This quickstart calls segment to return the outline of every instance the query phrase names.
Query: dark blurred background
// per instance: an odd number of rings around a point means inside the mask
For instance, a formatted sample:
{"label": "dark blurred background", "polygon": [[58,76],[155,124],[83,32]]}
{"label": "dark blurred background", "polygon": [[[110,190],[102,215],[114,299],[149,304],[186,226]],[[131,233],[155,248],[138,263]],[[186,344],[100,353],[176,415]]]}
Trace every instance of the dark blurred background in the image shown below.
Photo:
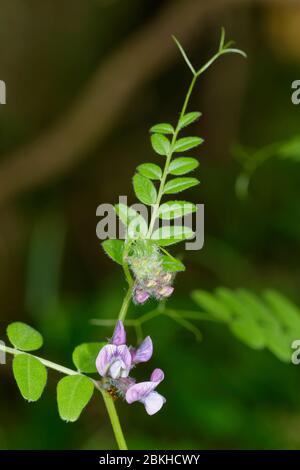
{"label": "dark blurred background", "polygon": [[[193,288],[211,289],[219,286],[246,287],[256,292],[269,286],[279,290],[300,305],[300,225],[300,163],[271,159],[259,168],[252,182],[249,198],[242,202],[236,197],[234,186],[240,168],[232,156],[231,146],[236,143],[255,149],[299,134],[300,108],[291,103],[291,82],[300,78],[300,1],[187,0],[183,1],[117,0],[26,0],[0,0],[0,77],[7,85],[7,105],[0,105],[0,285],[1,339],[5,339],[5,328],[10,321],[19,320],[32,324],[44,334],[45,342],[41,355],[71,367],[72,348],[84,341],[102,340],[111,334],[112,329],[91,325],[90,318],[116,318],[125,289],[122,271],[105,256],[95,233],[97,206],[104,202],[116,203],[119,195],[128,194],[130,201],[134,201],[131,178],[138,163],[156,160],[150,147],[148,128],[157,121],[175,122],[191,76],[170,36],[174,34],[181,40],[196,66],[208,59],[217,48],[221,25],[225,26],[228,39],[234,39],[248,54],[247,62],[238,56],[224,56],[201,78],[192,98],[191,110],[200,110],[204,115],[192,130],[206,139],[199,152],[201,186],[189,193],[189,200],[205,204],[205,248],[198,252],[183,252],[180,246],[172,251],[183,255],[188,270],[176,279],[176,292],[169,304],[175,307],[195,308],[189,295]],[[191,334],[166,318],[158,318],[145,325],[145,333],[152,335],[157,347],[150,366],[164,368],[167,378],[160,388],[168,400],[162,412],[152,417],[147,416],[142,406],[119,405],[120,416],[130,448],[234,448],[300,448],[299,368],[282,363],[268,352],[255,352],[238,341],[222,326],[202,323],[203,342],[197,344]],[[95,449],[116,448],[104,405],[96,395],[77,423],[65,424],[59,418],[55,401],[56,374],[51,372],[47,389],[40,401],[34,404],[25,403],[20,397],[9,366],[1,366],[0,407],[0,449]],[[132,318],[141,312],[132,306],[129,314]],[[130,331],[131,341],[135,341],[134,331]]]}

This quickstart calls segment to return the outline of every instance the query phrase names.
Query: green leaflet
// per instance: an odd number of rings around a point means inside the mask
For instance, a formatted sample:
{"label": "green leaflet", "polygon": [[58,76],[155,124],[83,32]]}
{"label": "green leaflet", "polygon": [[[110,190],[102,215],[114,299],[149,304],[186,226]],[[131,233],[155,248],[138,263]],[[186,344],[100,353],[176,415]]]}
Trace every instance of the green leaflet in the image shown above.
{"label": "green leaflet", "polygon": [[255,349],[267,348],[280,360],[287,363],[291,361],[291,348],[292,342],[300,337],[300,310],[280,293],[273,291],[268,291],[264,292],[261,298],[245,289],[232,290],[224,288],[218,288],[213,294],[200,290],[194,291],[191,296],[201,309],[201,313],[205,312],[214,319],[226,322],[234,335],[240,340],[249,346]]}
{"label": "green leaflet", "polygon": [[162,258],[162,262],[163,268],[166,272],[176,272],[185,271],[185,267],[183,263],[179,260],[172,257],[168,255],[164,255]]}
{"label": "green leaflet", "polygon": [[187,151],[191,149],[196,147],[204,142],[204,139],[203,139],[199,137],[185,137],[176,141],[175,145],[174,146],[174,152],[178,152]]}
{"label": "green leaflet", "polygon": [[166,137],[162,134],[157,134],[157,133],[151,135],[151,143],[154,150],[154,151],[160,155],[167,156],[170,151],[170,142],[167,137]]}
{"label": "green leaflet", "polygon": [[185,201],[178,201],[174,200],[176,201],[169,201],[161,205],[159,209],[159,218],[165,220],[170,220],[178,217],[182,217],[186,215],[191,213],[196,212],[197,208],[195,204]]}
{"label": "green leaflet", "polygon": [[108,239],[102,242],[102,246],[107,255],[114,261],[122,266],[123,262],[124,244],[124,241],[115,239],[116,240],[110,239]]}
{"label": "green leaflet", "polygon": [[157,165],[152,163],[146,163],[138,166],[137,169],[140,174],[150,179],[156,180],[160,180],[162,176],[162,172],[161,168]]}
{"label": "green leaflet", "polygon": [[138,199],[143,203],[147,205],[151,205],[155,203],[156,201],[157,196],[157,192],[155,187],[153,183],[147,178],[139,174],[136,174],[133,178],[133,184],[135,193]]}
{"label": "green leaflet", "polygon": [[101,349],[106,343],[102,342],[92,342],[90,343],[84,343],[79,345],[74,349],[72,357],[74,363],[78,370],[78,371],[86,373],[97,373],[96,363],[96,359]]}
{"label": "green leaflet", "polygon": [[268,303],[272,308],[276,316],[281,323],[287,328],[289,328],[295,332],[295,340],[297,335],[300,337],[300,309],[293,304],[292,302],[280,293],[270,289],[264,292],[264,297]]}
{"label": "green leaflet", "polygon": [[177,193],[185,190],[199,184],[200,183],[198,179],[194,178],[184,177],[186,178],[175,178],[168,181],[165,186],[164,190],[164,194],[175,194]]}
{"label": "green leaflet", "polygon": [[15,322],[8,325],[7,330],[7,335],[10,341],[14,346],[16,348],[25,351],[33,351],[39,349],[43,344],[43,339],[40,333],[36,330],[30,326],[22,322]]}
{"label": "green leaflet", "polygon": [[248,311],[244,304],[240,300],[230,289],[221,288],[216,290],[218,298],[235,314],[229,326],[234,334],[252,348],[257,349],[262,349],[265,345],[265,338],[261,326],[248,313]]}
{"label": "green leaflet", "polygon": [[47,371],[45,366],[36,358],[32,356],[25,354],[21,354],[14,357],[13,362],[13,373],[19,389],[23,397],[27,400],[31,402],[37,401],[41,396],[44,390],[47,380]]}
{"label": "green leaflet", "polygon": [[163,134],[172,134],[174,133],[174,129],[172,125],[168,123],[160,123],[151,127],[150,132],[154,133]]}
{"label": "green leaflet", "polygon": [[179,226],[174,226],[172,227],[162,227],[154,231],[151,238],[157,242],[161,246],[166,246],[180,242],[184,240],[193,238],[195,234],[189,227]]}
{"label": "green leaflet", "polygon": [[230,324],[230,328],[233,334],[246,344],[254,349],[263,349],[265,345],[264,342],[264,336],[262,331],[258,324],[254,322],[251,318],[241,317],[234,319]]}
{"label": "green leaflet", "polygon": [[182,157],[174,159],[170,164],[169,167],[169,174],[176,175],[182,175],[188,173],[192,171],[199,166],[199,162],[195,158],[189,157]]}
{"label": "green leaflet", "polygon": [[285,362],[289,362],[291,354],[290,348],[291,342],[289,338],[285,333],[276,317],[272,312],[269,305],[260,300],[259,297],[245,289],[238,289],[237,293],[244,304],[253,314],[256,320],[261,326],[263,330],[265,338],[266,346],[276,357]]}
{"label": "green leaflet", "polygon": [[252,310],[252,314],[255,319],[262,325],[272,326],[276,327],[279,324],[276,318],[271,312],[269,306],[262,302],[257,295],[254,294],[245,289],[237,289],[236,294],[243,304],[247,307]]}
{"label": "green leaflet", "polygon": [[128,226],[131,221],[136,218],[140,217],[139,213],[132,208],[122,203],[115,205],[115,210],[117,214],[125,226]]}
{"label": "green leaflet", "polygon": [[85,376],[77,375],[70,376],[67,376],[60,380],[57,386],[57,399],[59,414],[64,421],[73,422],[77,420],[83,410],[89,402],[92,397],[94,389],[92,381]]}
{"label": "green leaflet", "polygon": [[181,118],[180,119],[179,124],[179,128],[180,130],[185,127],[191,124],[199,118],[202,114],[203,113],[197,112],[190,112],[186,114]]}
{"label": "green leaflet", "polygon": [[145,235],[147,232],[147,223],[143,216],[132,207],[128,207],[126,204],[120,203],[115,206],[116,212],[120,219],[127,228],[127,236],[130,238],[135,238],[141,235]]}

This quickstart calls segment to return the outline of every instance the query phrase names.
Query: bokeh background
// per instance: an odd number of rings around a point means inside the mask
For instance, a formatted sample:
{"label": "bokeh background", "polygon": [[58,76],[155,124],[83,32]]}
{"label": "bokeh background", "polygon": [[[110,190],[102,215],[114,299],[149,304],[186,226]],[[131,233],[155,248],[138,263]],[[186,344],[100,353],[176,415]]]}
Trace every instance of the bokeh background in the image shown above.
{"label": "bokeh background", "polygon": [[[7,105],[0,105],[0,338],[5,339],[5,328],[10,321],[19,320],[32,324],[44,334],[45,342],[41,355],[71,367],[72,349],[81,342],[102,340],[111,334],[111,329],[90,324],[92,318],[115,318],[126,287],[121,270],[105,256],[95,233],[97,206],[104,202],[117,203],[119,195],[128,194],[130,201],[134,201],[131,178],[138,163],[155,160],[149,141],[148,128],[157,121],[175,122],[190,78],[190,73],[171,39],[173,33],[182,41],[196,66],[207,60],[217,47],[220,28],[224,24],[229,39],[233,38],[248,55],[247,61],[238,56],[224,56],[201,78],[192,98],[192,108],[204,114],[192,129],[206,139],[199,152],[201,186],[189,192],[189,200],[205,203],[205,247],[201,251],[184,253],[179,245],[172,252],[183,256],[188,270],[176,278],[176,292],[169,304],[176,308],[195,308],[189,294],[194,287],[209,290],[219,286],[245,287],[257,292],[269,286],[278,290],[300,305],[300,225],[300,162],[270,159],[258,169],[251,183],[249,197],[242,201],[235,194],[235,182],[241,168],[233,157],[232,146],[237,144],[254,149],[298,136],[300,108],[291,103],[291,82],[300,78],[300,1],[176,0],[59,0],[0,0],[0,78],[7,84]],[[130,448],[189,449],[287,449],[300,447],[300,368],[281,362],[267,351],[254,351],[240,342],[222,325],[201,322],[202,342],[196,342],[192,334],[167,318],[160,317],[145,325],[145,334],[152,334],[156,347],[151,366],[166,370],[166,379],[159,389],[169,399],[162,412],[152,417],[146,415],[142,406],[117,405]],[[10,365],[0,369],[0,449],[114,449],[115,443],[104,406],[96,394],[77,424],[65,424],[59,418],[56,406],[55,389],[58,377],[50,371],[47,389],[40,401],[34,404],[25,403],[17,391]],[[134,318],[152,306],[140,308],[131,307],[129,315]],[[135,332],[129,330],[131,341],[135,342]]]}

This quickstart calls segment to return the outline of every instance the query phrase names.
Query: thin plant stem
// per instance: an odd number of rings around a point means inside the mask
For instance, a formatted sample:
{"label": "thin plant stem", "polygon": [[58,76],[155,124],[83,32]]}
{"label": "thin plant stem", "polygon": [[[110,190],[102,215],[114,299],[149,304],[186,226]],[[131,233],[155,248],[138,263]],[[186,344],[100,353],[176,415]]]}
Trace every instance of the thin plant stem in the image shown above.
{"label": "thin plant stem", "polygon": [[111,396],[105,391],[99,387],[98,389],[99,389],[101,393],[108,413],[112,427],[115,437],[119,450],[128,450],[128,449],[123,432],[121,427],[120,422],[114,402]]}
{"label": "thin plant stem", "polygon": [[125,296],[118,316],[118,320],[124,322],[127,314],[131,299],[133,290],[133,286],[134,282],[132,277],[130,271],[127,260],[128,251],[130,247],[130,243],[129,243],[123,256],[123,270],[129,287]]}
{"label": "thin plant stem", "polygon": [[126,317],[127,313],[131,300],[131,299],[133,287],[131,284],[128,289],[126,294],[123,300],[123,302],[118,316],[118,320],[124,322]]}
{"label": "thin plant stem", "polygon": [[170,310],[165,310],[164,314],[168,316],[174,320],[176,322],[194,334],[197,341],[201,341],[202,339],[202,334],[198,328],[197,326],[196,326],[186,319],[181,317]]}
{"label": "thin plant stem", "polygon": [[142,342],[143,338],[143,332],[142,325],[138,320],[135,324],[135,329],[137,340],[138,343]]}
{"label": "thin plant stem", "polygon": [[196,320],[203,321],[210,321],[219,323],[223,321],[221,320],[213,317],[213,316],[203,312],[194,311],[192,310],[180,310],[170,309],[168,308],[164,310],[164,313],[169,314],[167,313],[176,314],[183,318]]}
{"label": "thin plant stem", "polygon": [[158,309],[154,309],[156,310],[151,310],[151,311],[146,313],[140,317],[139,318],[138,320],[140,324],[142,324],[149,321],[158,316],[162,314],[162,312]]}
{"label": "thin plant stem", "polygon": [[129,268],[128,264],[126,261],[123,265],[123,269],[125,276],[125,277],[127,281],[129,286],[132,285],[133,281]]}
{"label": "thin plant stem", "polygon": [[44,365],[49,368],[57,371],[66,375],[76,375],[80,374],[79,372],[72,369],[67,368],[51,361],[47,360],[35,355],[29,353],[5,346],[4,345],[0,343],[0,351],[16,356],[22,354],[26,354],[37,359]]}

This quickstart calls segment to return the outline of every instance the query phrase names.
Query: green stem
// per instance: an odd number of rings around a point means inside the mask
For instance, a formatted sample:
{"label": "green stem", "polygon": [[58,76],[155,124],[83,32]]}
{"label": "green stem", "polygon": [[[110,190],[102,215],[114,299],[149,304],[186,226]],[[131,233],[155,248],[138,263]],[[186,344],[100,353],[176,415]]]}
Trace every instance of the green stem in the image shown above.
{"label": "green stem", "polygon": [[202,339],[202,335],[198,327],[193,324],[188,320],[182,317],[176,313],[176,311],[169,310],[165,310],[164,314],[168,316],[183,327],[185,328],[194,334],[197,341],[199,341]]}
{"label": "green stem", "polygon": [[120,320],[124,323],[130,303],[132,295],[134,282],[132,277],[130,271],[127,260],[127,257],[130,246],[130,243],[129,243],[123,256],[123,265],[122,263],[124,273],[129,287],[125,296],[118,316],[118,320]]}
{"label": "green stem", "polygon": [[151,320],[157,316],[161,315],[163,313],[158,309],[156,309],[146,313],[140,317],[139,318],[138,320],[140,324],[147,322]]}
{"label": "green stem", "polygon": [[35,355],[12,348],[5,346],[4,345],[0,343],[0,351],[11,354],[16,356],[20,354],[26,354],[33,357],[37,359],[44,365],[49,368],[57,371],[66,375],[77,375],[80,373],[79,372],[72,369],[67,368],[51,361],[47,360]]}
{"label": "green stem", "polygon": [[183,318],[196,320],[203,321],[221,322],[223,321],[210,315],[204,312],[200,312],[191,310],[176,310],[167,308],[164,312],[166,314],[170,313],[172,314],[176,314],[181,317]]}
{"label": "green stem", "polygon": [[132,293],[133,287],[134,286],[130,285],[124,298],[123,301],[118,317],[118,320],[120,320],[123,322],[124,322],[131,300]]}
{"label": "green stem", "polygon": [[127,281],[129,286],[131,286],[133,283],[133,281],[128,264],[126,261],[123,265],[123,269],[125,276],[125,277]]}
{"label": "green stem", "polygon": [[138,322],[138,320],[135,324],[135,330],[138,344],[139,343],[141,343],[143,339],[144,335],[143,336],[143,331],[141,323]]}
{"label": "green stem", "polygon": [[133,283],[133,279],[130,272],[127,259],[130,248],[132,244],[132,241],[128,241],[130,242],[127,242],[126,247],[123,254],[123,260],[122,265],[126,280],[127,280],[129,286],[131,286]]}
{"label": "green stem", "polygon": [[103,390],[99,387],[99,389],[102,394],[105,405],[108,413],[113,430],[115,437],[119,450],[128,450],[128,449],[124,436],[120,423],[116,408],[114,402],[112,398],[107,392]]}
{"label": "green stem", "polygon": [[179,124],[180,120],[184,115],[186,111],[191,95],[197,79],[198,77],[198,73],[196,73],[193,77],[192,81],[191,82],[182,107],[175,132],[176,135],[175,140],[179,131]]}

